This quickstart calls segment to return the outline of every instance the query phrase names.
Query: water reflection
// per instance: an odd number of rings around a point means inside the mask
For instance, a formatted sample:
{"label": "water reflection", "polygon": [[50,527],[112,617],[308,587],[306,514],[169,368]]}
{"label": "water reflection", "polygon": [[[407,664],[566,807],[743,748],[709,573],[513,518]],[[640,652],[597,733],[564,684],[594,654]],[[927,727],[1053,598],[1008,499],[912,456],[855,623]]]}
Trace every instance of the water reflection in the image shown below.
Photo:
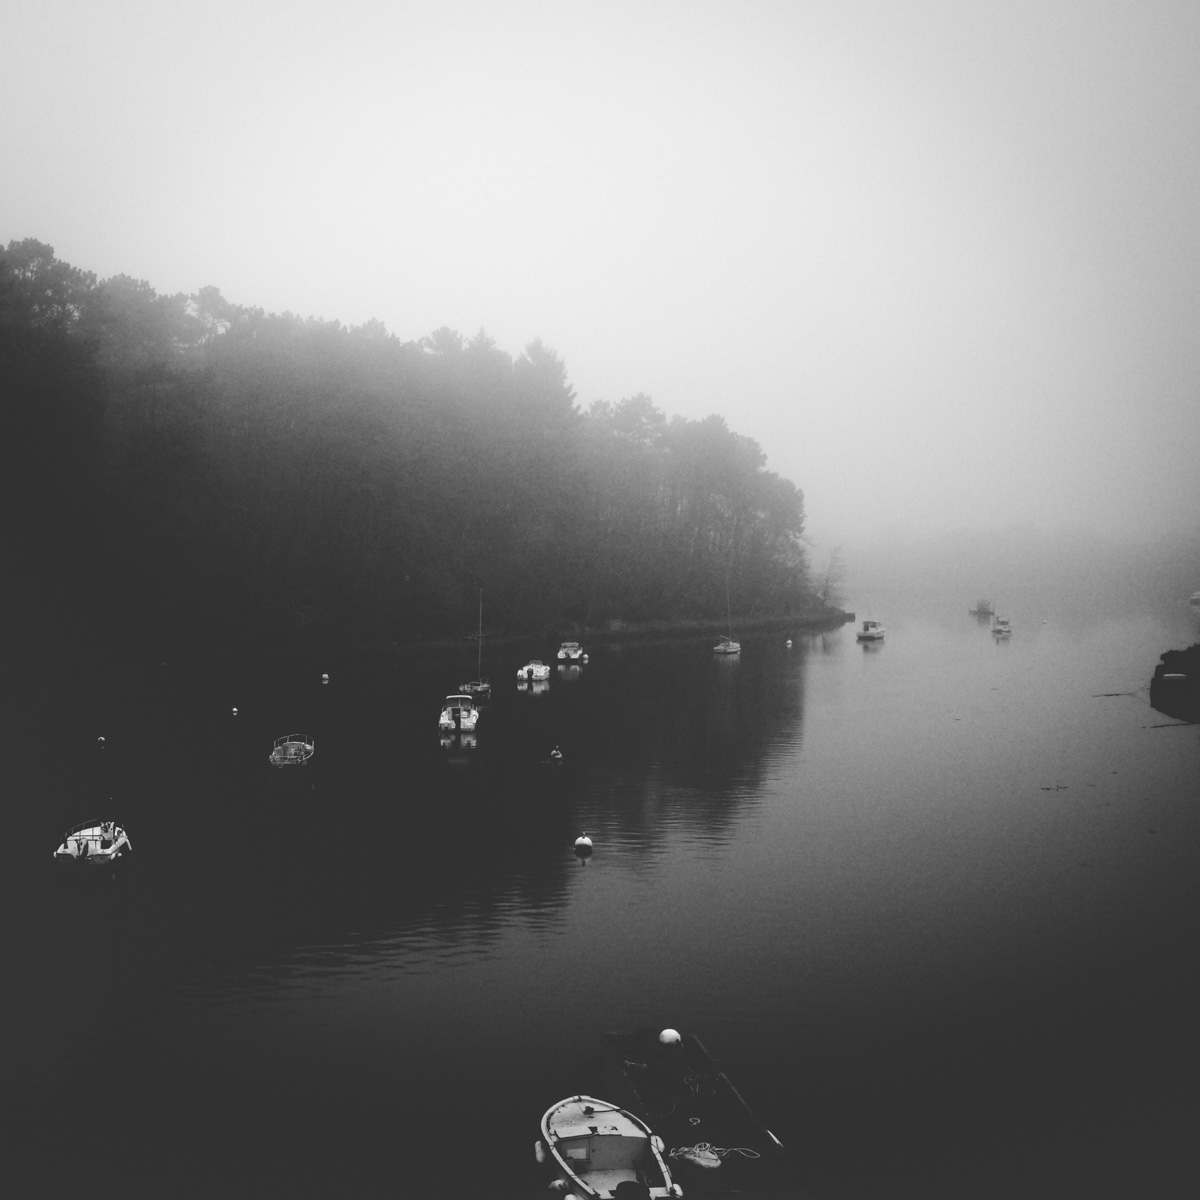
{"label": "water reflection", "polygon": [[[956,603],[942,620],[889,611],[889,648],[854,653],[853,632],[744,641],[739,662],[714,659],[708,640],[599,649],[570,687],[558,676],[537,700],[500,688],[469,746],[435,739],[427,712],[461,673],[452,655],[369,669],[330,663],[331,687],[314,671],[166,672],[114,686],[88,681],[20,719],[9,785],[41,803],[16,808],[18,843],[46,844],[41,860],[9,869],[9,952],[22,1043],[9,1051],[12,1113],[32,1114],[30,1095],[55,1098],[40,1118],[46,1164],[74,1134],[136,1129],[142,1149],[131,1187],[152,1194],[367,1194],[394,1162],[398,1127],[435,1157],[510,1182],[530,1156],[528,1128],[551,1099],[574,1091],[571,1073],[603,1029],[647,1023],[696,1027],[834,1195],[943,1194],[976,1194],[995,1162],[1032,1161],[1064,1133],[1089,1149],[1108,1129],[1167,1119],[1199,1065],[1179,946],[1195,942],[1198,762],[1189,731],[1147,730],[1144,682],[1165,641],[1157,624],[1022,621],[1022,633],[1000,655]],[[48,890],[51,849],[86,794],[102,785],[115,795],[142,861],[121,887],[90,898]],[[274,788],[263,750],[288,727],[313,733],[315,791]],[[466,1148],[454,1120],[465,1093],[503,1086],[507,1103]],[[118,1077],[94,1082],[86,1052],[99,1034],[123,1048]],[[596,845],[584,868],[573,847],[585,830]],[[1158,1106],[1140,1118],[1125,1096]]]}

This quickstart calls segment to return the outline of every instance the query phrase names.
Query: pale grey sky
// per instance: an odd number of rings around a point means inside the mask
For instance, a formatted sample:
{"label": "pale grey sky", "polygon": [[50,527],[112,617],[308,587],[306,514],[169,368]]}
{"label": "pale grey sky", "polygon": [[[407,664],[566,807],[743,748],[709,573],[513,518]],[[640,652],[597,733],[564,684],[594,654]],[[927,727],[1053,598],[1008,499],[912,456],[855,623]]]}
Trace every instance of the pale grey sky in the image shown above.
{"label": "pale grey sky", "polygon": [[359,323],[375,316],[406,340],[447,324],[469,334],[484,326],[512,354],[539,336],[562,355],[582,403],[647,392],[664,411],[697,417],[716,411],[764,446],[771,466],[805,489],[811,530],[821,544],[850,541],[893,526],[910,534],[1029,520],[1051,529],[1080,522],[1124,534],[1200,525],[1200,5],[1194,0],[948,2],[944,0],[493,2],[7,0],[0,44],[0,242],[32,235],[99,276],[126,272],[167,293],[216,284],[233,302]]}

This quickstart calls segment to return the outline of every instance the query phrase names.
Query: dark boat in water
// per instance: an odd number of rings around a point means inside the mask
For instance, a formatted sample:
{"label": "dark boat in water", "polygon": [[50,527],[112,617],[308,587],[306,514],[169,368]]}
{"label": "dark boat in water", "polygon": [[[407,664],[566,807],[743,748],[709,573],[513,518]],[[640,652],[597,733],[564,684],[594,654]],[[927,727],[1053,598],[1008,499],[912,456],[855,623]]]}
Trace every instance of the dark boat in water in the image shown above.
{"label": "dark boat in water", "polygon": [[640,1030],[630,1033],[611,1033],[603,1036],[600,1069],[606,1096],[643,1120],[662,1138],[672,1173],[687,1196],[737,1196],[745,1200],[795,1200],[805,1194],[794,1167],[778,1138],[763,1124],[697,1036],[669,1031]]}
{"label": "dark boat in water", "polygon": [[1177,720],[1190,723],[1200,722],[1200,643],[1183,650],[1169,650],[1163,653],[1155,669],[1150,685],[1150,703],[1154,709]]}

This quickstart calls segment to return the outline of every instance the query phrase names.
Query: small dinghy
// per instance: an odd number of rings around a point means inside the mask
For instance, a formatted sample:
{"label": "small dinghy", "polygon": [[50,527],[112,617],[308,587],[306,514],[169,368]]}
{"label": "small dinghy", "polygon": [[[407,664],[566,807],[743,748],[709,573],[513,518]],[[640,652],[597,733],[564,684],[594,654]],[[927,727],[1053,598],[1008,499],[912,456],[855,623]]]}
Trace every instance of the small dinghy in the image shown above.
{"label": "small dinghy", "polygon": [[613,1105],[580,1094],[558,1102],[547,1111],[541,1121],[542,1139],[534,1147],[539,1162],[549,1162],[561,1182],[574,1196],[638,1200],[683,1196],[682,1190],[672,1182],[670,1170],[663,1156],[663,1144],[638,1117]]}
{"label": "small dinghy", "polygon": [[315,741],[306,735],[290,734],[276,739],[268,761],[274,767],[302,767],[309,763],[315,751]]}
{"label": "small dinghy", "polygon": [[439,717],[439,732],[474,732],[478,720],[479,712],[471,696],[464,694],[454,694],[446,697]]}
{"label": "small dinghy", "polygon": [[113,868],[128,861],[132,847],[126,831],[111,820],[91,820],[80,823],[65,834],[62,843],[54,853],[55,860],[69,868]]}

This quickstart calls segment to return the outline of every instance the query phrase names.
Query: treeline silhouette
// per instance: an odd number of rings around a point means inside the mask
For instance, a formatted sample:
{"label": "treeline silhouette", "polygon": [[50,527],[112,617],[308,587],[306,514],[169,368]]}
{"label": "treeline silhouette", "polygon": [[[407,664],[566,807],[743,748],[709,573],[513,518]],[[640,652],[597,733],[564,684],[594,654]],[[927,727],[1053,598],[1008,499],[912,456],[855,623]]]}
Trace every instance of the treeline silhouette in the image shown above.
{"label": "treeline silhouette", "polygon": [[472,630],[481,588],[488,628],[514,633],[669,619],[792,613],[813,608],[802,545],[803,495],[792,483],[766,470],[761,448],[714,416],[698,421],[665,417],[644,394],[580,410],[560,357],[536,340],[515,360],[482,331],[468,340],[446,327],[417,342],[402,342],[374,320],[358,327],[233,305],[215,288],[169,296],[125,275],[103,280],[59,260],[49,246],[27,239],[0,249],[0,374],[6,394],[2,468],[10,490],[8,599],[19,610],[93,634],[101,630],[164,644],[260,641],[272,646],[383,644]]}

